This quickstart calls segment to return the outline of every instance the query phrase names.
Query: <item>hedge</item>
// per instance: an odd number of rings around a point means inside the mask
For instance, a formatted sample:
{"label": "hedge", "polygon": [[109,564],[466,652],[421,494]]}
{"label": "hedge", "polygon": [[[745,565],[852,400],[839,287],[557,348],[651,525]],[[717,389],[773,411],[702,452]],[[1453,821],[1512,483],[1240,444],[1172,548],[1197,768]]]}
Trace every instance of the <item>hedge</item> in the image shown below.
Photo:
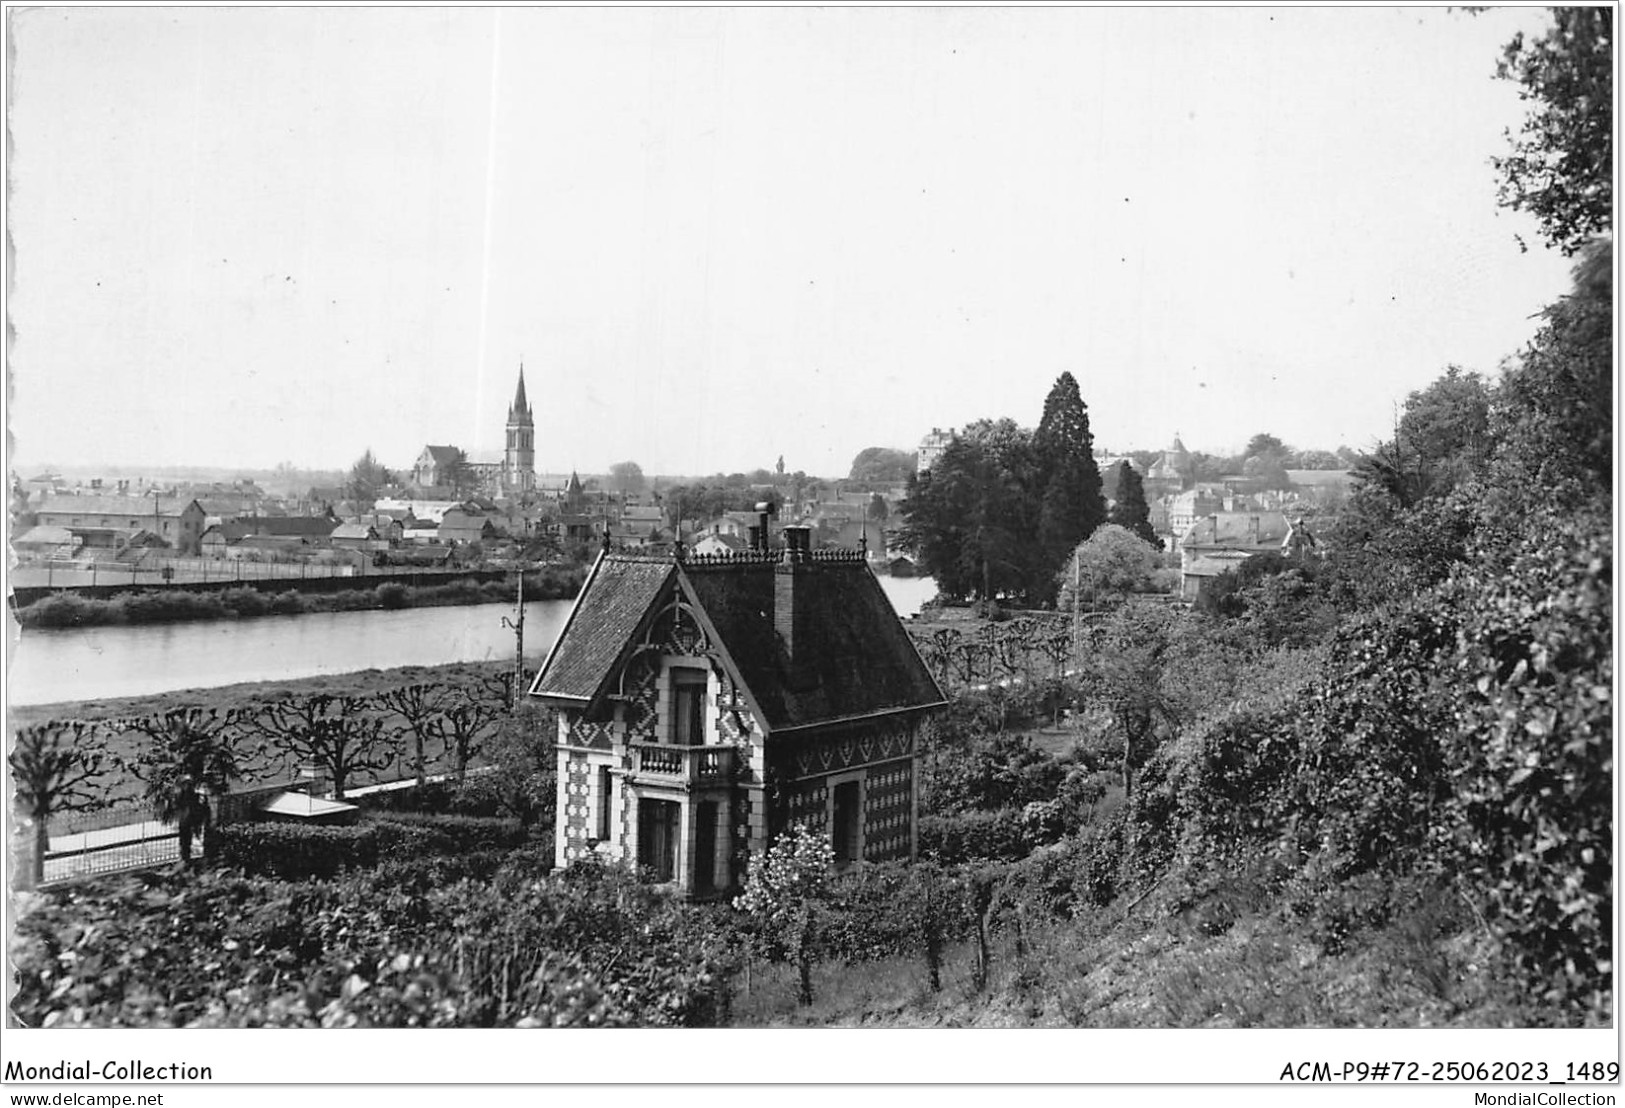
{"label": "hedge", "polygon": [[412,816],[402,813],[374,818],[354,826],[321,826],[284,823],[248,823],[227,825],[216,831],[213,853],[220,864],[248,874],[294,879],[332,877],[346,870],[374,868],[381,863],[410,861],[436,855],[459,855],[482,851],[511,850],[527,843],[526,833],[516,821],[454,816]]}
{"label": "hedge", "polygon": [[1026,857],[1036,845],[1030,834],[1031,825],[1020,809],[1007,808],[991,811],[972,811],[950,815],[921,817],[919,827],[919,852],[922,857],[932,857],[944,864],[983,860],[1015,860]]}

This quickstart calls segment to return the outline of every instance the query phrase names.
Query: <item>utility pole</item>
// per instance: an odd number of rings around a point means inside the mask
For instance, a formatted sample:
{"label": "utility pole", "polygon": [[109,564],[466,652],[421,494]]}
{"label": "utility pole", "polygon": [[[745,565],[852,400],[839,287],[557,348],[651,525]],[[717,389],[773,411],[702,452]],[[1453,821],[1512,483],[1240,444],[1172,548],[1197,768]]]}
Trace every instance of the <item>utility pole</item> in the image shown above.
{"label": "utility pole", "polygon": [[522,563],[517,571],[516,616],[513,620],[503,617],[503,625],[514,630],[516,638],[515,668],[512,686],[512,709],[517,710],[524,695],[524,679],[525,675],[523,654],[524,642],[524,635],[523,631],[525,615],[524,602],[524,569]]}
{"label": "utility pole", "polygon": [[1074,554],[1074,588],[1072,612],[1072,659],[1074,667],[1081,665],[1079,609],[1081,600],[1081,591],[1080,548],[1075,545]]}

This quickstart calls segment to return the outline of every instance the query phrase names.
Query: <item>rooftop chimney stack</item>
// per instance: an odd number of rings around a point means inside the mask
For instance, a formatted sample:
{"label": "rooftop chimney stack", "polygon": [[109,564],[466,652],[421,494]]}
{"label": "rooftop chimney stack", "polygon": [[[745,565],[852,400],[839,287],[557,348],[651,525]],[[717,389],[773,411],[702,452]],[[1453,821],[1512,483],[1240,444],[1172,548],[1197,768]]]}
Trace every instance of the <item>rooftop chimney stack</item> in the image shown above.
{"label": "rooftop chimney stack", "polygon": [[756,503],[755,509],[758,514],[759,525],[751,529],[753,548],[764,553],[768,550],[770,533],[769,518],[776,514],[776,507],[772,502],[765,501]]}
{"label": "rooftop chimney stack", "polygon": [[810,557],[810,528],[803,526],[791,526],[782,529],[785,543],[783,559],[775,568],[774,626],[783,646],[787,662],[786,682],[792,688],[806,688],[811,670],[807,664],[813,644],[808,640],[808,618],[813,598],[809,593],[815,568]]}

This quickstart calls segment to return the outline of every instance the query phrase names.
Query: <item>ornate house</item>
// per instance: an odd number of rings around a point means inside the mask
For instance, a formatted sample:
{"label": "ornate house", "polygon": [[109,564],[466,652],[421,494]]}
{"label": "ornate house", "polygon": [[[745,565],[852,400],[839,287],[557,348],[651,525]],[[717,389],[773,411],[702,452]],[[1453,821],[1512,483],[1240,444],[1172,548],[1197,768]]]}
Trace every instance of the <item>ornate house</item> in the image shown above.
{"label": "ornate house", "polygon": [[830,834],[840,861],[911,859],[916,852],[918,772],[922,724],[945,699],[859,551],[810,550],[807,527],[784,527],[784,547],[767,549],[765,519],[749,550],[730,554],[654,557],[602,552],[529,695],[558,709],[556,862],[561,866],[596,853],[612,863],[630,865],[697,898],[721,894],[743,883],[748,857],[796,822]]}

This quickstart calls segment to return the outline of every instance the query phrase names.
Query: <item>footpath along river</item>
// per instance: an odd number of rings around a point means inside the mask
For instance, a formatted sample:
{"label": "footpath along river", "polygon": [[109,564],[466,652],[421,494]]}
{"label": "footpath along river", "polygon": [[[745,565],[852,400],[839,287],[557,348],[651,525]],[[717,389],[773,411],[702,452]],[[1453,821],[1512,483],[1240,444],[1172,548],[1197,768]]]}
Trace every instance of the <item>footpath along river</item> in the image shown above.
{"label": "footpath along river", "polygon": [[[9,702],[20,706],[140,695],[257,681],[294,679],[363,670],[513,658],[514,634],[501,620],[514,614],[512,605],[491,604],[389,611],[375,610],[154,625],[20,631],[12,622],[6,651]],[[534,666],[546,655],[568,615],[571,601],[541,601],[526,605],[525,654]],[[901,616],[914,615],[936,592],[932,579],[879,577],[882,586]]]}

